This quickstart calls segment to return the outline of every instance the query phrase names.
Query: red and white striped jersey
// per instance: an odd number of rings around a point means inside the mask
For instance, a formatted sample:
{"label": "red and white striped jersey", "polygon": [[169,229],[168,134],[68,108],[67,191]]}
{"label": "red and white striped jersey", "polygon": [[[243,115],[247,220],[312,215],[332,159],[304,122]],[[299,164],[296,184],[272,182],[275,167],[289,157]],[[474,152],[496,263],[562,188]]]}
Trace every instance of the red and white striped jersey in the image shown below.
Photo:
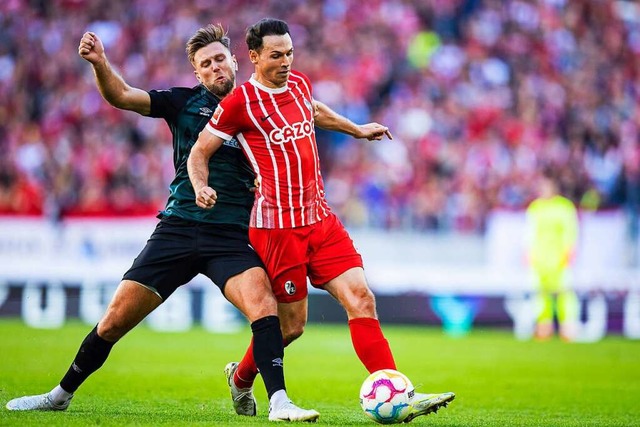
{"label": "red and white striped jersey", "polygon": [[325,218],[330,210],[326,201],[315,136],[312,99],[312,87],[308,78],[301,73],[292,71],[286,86],[275,89],[264,86],[253,78],[238,87],[220,103],[206,127],[208,131],[228,141],[235,136],[256,173],[259,184],[249,226],[259,228],[292,228],[313,224]]}

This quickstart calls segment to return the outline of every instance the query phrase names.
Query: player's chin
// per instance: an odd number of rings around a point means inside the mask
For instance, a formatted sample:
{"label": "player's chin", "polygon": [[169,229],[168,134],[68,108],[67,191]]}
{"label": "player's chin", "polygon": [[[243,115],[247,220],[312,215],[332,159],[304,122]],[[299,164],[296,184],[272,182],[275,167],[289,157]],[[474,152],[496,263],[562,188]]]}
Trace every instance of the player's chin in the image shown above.
{"label": "player's chin", "polygon": [[233,88],[234,83],[233,80],[227,79],[217,79],[214,83],[207,86],[210,92],[211,92],[217,96],[222,97],[226,96]]}
{"label": "player's chin", "polygon": [[276,75],[276,80],[278,80],[280,82],[285,82],[288,80],[290,73],[290,71],[281,71],[283,72],[278,72]]}

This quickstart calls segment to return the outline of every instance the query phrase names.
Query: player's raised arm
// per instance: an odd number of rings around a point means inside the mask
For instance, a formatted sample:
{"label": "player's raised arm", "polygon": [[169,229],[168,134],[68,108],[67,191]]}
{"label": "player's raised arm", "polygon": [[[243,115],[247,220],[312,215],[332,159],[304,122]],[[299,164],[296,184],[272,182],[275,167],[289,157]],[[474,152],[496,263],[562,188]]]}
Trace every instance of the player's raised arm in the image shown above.
{"label": "player's raised arm", "polygon": [[192,148],[187,163],[187,167],[190,180],[194,189],[196,205],[204,209],[211,209],[215,204],[217,197],[216,191],[208,185],[209,168],[208,165],[210,158],[224,142],[223,139],[205,129],[199,133],[198,139]]}
{"label": "player's raised arm", "polygon": [[375,140],[380,140],[386,135],[389,139],[393,139],[388,127],[382,125],[374,122],[362,125],[355,124],[350,120],[334,111],[326,105],[314,99],[314,108],[315,110],[314,121],[317,126],[323,129],[337,131],[347,134],[359,139],[366,139],[370,141]]}
{"label": "player's raised arm", "polygon": [[150,114],[151,99],[148,93],[141,89],[130,86],[124,80],[111,66],[107,58],[102,41],[94,32],[86,32],[80,41],[78,52],[81,57],[91,63],[93,68],[97,85],[100,92],[104,99],[113,106],[117,108],[133,111],[143,115]]}

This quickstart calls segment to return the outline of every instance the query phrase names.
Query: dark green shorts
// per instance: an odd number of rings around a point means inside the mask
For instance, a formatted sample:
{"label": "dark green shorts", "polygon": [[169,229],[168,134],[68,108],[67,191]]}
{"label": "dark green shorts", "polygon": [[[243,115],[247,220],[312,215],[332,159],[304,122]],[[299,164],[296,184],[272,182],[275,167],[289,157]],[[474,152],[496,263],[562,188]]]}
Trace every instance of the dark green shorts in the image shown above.
{"label": "dark green shorts", "polygon": [[223,225],[192,222],[172,217],[165,217],[160,220],[145,247],[134,261],[132,267],[124,274],[123,279],[135,281],[155,291],[165,300],[179,287],[187,283],[200,273],[208,277],[223,291],[228,279],[253,267],[265,267],[249,243],[247,230],[235,225]]}

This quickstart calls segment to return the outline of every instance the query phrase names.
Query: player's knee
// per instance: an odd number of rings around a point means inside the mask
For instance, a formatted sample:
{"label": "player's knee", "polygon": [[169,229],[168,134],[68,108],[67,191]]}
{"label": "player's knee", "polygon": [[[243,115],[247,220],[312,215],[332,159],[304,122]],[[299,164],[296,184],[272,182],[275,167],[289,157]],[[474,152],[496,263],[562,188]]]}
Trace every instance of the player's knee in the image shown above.
{"label": "player's knee", "polygon": [[267,293],[257,293],[249,300],[242,302],[241,306],[239,306],[234,303],[245,315],[252,322],[258,319],[269,316],[277,316],[278,312],[277,305],[277,301],[271,292]]}
{"label": "player's knee", "polygon": [[286,345],[287,345],[300,337],[304,332],[304,323],[298,323],[293,325],[283,325],[282,330],[283,339]]}
{"label": "player's knee", "polygon": [[106,315],[99,323],[97,332],[100,337],[105,340],[111,342],[116,342],[126,334],[132,327],[123,319],[112,316]]}
{"label": "player's knee", "polygon": [[376,309],[376,304],[374,295],[370,289],[366,286],[360,286],[351,288],[343,304],[347,312],[353,317],[375,317]]}

